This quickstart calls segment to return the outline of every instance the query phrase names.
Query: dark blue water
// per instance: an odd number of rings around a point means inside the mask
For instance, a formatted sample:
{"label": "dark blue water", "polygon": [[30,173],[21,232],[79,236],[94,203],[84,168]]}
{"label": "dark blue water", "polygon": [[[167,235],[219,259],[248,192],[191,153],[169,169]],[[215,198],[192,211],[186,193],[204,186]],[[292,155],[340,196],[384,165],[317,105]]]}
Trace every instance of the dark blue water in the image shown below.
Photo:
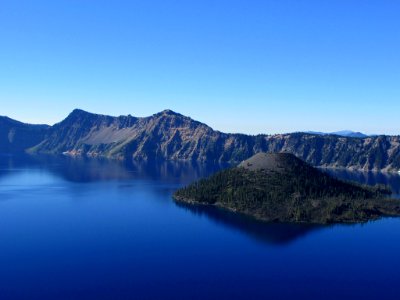
{"label": "dark blue water", "polygon": [[[219,210],[177,205],[170,199],[173,191],[182,185],[209,174],[224,166],[209,166],[184,163],[133,164],[94,160],[73,160],[65,158],[34,158],[28,159],[0,157],[0,299],[246,299],[399,299],[400,263],[400,219],[388,218],[362,225],[328,227],[263,224]],[[400,185],[400,176],[376,174],[361,175],[354,173],[339,174],[335,175],[372,183],[387,183],[398,193]]]}

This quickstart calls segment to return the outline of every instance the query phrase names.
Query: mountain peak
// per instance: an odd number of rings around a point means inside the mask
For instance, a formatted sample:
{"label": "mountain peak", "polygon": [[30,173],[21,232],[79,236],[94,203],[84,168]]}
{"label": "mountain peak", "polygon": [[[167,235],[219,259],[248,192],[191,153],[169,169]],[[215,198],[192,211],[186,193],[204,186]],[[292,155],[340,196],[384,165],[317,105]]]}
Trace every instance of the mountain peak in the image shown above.
{"label": "mountain peak", "polygon": [[75,109],[63,120],[72,120],[91,117],[98,116],[102,116],[94,113],[93,113],[80,109]]}
{"label": "mountain peak", "polygon": [[346,137],[351,137],[364,138],[368,136],[368,135],[365,134],[360,132],[356,132],[351,130],[343,130],[341,131],[334,132],[331,134],[333,134]]}
{"label": "mountain peak", "polygon": [[304,163],[294,155],[289,153],[265,153],[261,152],[254,155],[248,159],[242,162],[239,166],[240,167],[247,169],[251,171],[261,170],[272,171],[278,171],[280,172],[285,170],[288,166],[292,166]]}
{"label": "mountain peak", "polygon": [[170,109],[166,109],[162,111],[158,114],[161,115],[165,115],[176,116],[180,116],[182,115]]}
{"label": "mountain peak", "polygon": [[22,122],[15,120],[7,116],[0,116],[0,120],[4,122],[15,123],[21,123],[22,125]]}
{"label": "mountain peak", "polygon": [[80,115],[89,114],[93,114],[91,113],[81,109],[75,108],[77,109],[75,109],[69,114],[70,116],[73,115]]}
{"label": "mountain peak", "polygon": [[311,131],[306,131],[305,133],[317,135],[335,135],[343,137],[363,138],[368,137],[368,135],[360,132],[357,132],[349,130],[343,130],[334,132],[325,133],[327,132]]}
{"label": "mountain peak", "polygon": [[61,124],[69,124],[76,123],[76,122],[80,124],[80,126],[84,126],[81,124],[82,120],[91,119],[93,119],[93,117],[98,117],[99,115],[88,112],[81,109],[75,109],[70,113],[69,113],[67,117],[60,122],[54,125],[56,125],[57,126]]}

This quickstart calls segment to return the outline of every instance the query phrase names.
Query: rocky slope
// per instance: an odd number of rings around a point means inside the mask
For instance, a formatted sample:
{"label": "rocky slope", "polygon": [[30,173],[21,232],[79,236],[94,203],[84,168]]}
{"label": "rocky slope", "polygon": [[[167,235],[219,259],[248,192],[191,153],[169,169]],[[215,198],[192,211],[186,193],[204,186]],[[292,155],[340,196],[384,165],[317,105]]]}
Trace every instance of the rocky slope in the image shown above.
{"label": "rocky slope", "polygon": [[386,198],[386,194],[391,193],[384,188],[360,186],[338,180],[319,170],[312,167],[290,153],[259,153],[243,162],[237,167],[224,170],[208,178],[195,182],[188,186],[178,190],[174,195],[175,201],[198,205],[210,205],[251,216],[257,219],[265,221],[319,223],[346,223],[363,222],[385,216],[400,216],[400,204],[398,200]]}
{"label": "rocky slope", "polygon": [[45,125],[34,125],[22,123],[14,120],[7,117],[0,116],[0,154],[19,153],[23,153],[26,149],[31,147],[37,144],[43,140],[49,126]]}
{"label": "rocky slope", "polygon": [[[177,160],[214,161],[227,162],[239,162],[259,152],[286,152],[294,154],[298,157],[315,166],[369,170],[396,171],[400,169],[400,136],[378,136],[362,138],[341,137],[336,135],[323,135],[300,133],[252,136],[241,134],[228,134],[216,131],[204,124],[182,115],[169,110],[164,111],[145,118],[138,118],[131,116],[114,117],[89,113],[81,110],[74,110],[65,120],[45,130],[45,135],[42,139],[38,138],[27,142],[26,148],[32,153],[62,154],[96,156],[103,156],[120,159]],[[33,141],[39,141],[34,145]]]}

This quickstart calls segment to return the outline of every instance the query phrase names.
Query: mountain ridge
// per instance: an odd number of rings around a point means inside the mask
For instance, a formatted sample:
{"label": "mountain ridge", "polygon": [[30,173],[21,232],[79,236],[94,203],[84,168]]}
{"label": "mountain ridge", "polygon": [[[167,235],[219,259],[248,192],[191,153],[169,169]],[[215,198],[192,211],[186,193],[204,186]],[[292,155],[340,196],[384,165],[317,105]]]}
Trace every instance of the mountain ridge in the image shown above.
{"label": "mountain ridge", "polygon": [[369,136],[376,136],[374,135],[368,135],[361,132],[358,132],[350,130],[340,130],[342,131],[328,132],[330,133],[315,131],[307,131],[303,133],[306,133],[320,135],[335,135],[345,137],[361,138],[365,138]]}
{"label": "mountain ridge", "polygon": [[42,140],[46,132],[50,126],[49,125],[37,124],[38,125],[24,123],[10,118],[6,116],[0,116],[0,153],[6,154],[7,153],[23,153],[26,149],[32,145],[36,144]]}
{"label": "mountain ridge", "polygon": [[[264,134],[254,135],[249,135],[237,133],[225,133],[213,130],[210,126],[178,113],[167,109],[147,117],[136,117],[129,115],[116,117],[92,113],[79,109],[74,109],[64,120],[51,126],[22,124],[24,127],[40,133],[33,139],[26,137],[26,143],[9,148],[12,153],[17,147],[20,152],[27,151],[32,154],[65,154],[74,156],[81,155],[92,157],[106,157],[114,159],[163,160],[192,160],[204,162],[239,162],[246,159],[259,152],[284,152],[291,153],[314,166],[322,167],[355,169],[367,171],[398,171],[400,167],[400,137],[383,135],[361,138],[344,137],[333,135],[321,135],[301,132],[282,134],[268,135]],[[12,131],[14,125],[10,124],[1,128],[3,132],[0,142],[7,141],[8,134]]]}

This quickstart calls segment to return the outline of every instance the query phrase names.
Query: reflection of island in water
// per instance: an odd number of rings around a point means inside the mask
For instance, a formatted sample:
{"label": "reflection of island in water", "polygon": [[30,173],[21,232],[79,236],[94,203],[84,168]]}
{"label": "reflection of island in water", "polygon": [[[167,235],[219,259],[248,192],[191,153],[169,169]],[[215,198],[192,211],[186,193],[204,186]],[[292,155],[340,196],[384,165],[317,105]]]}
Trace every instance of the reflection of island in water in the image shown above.
{"label": "reflection of island in water", "polygon": [[205,216],[216,223],[242,232],[249,236],[250,236],[263,243],[278,245],[284,245],[294,241],[299,238],[303,237],[310,233],[321,229],[328,228],[331,226],[314,225],[310,224],[268,223],[258,221],[249,217],[218,208],[214,206],[199,205],[187,204],[183,202],[174,202],[179,207],[185,209],[195,215],[200,216]]}
{"label": "reflection of island in water", "polygon": [[[176,205],[189,211],[195,215],[204,216],[217,223],[238,230],[263,242],[270,244],[283,245],[294,241],[299,238],[303,237],[317,230],[327,229],[333,226],[355,226],[350,224],[332,225],[293,224],[277,223],[264,223],[243,215],[238,214],[213,206],[188,204],[181,202],[175,202]],[[343,180],[353,181],[362,184],[374,185],[379,184],[384,184],[391,188],[393,193],[392,197],[400,198],[400,176],[397,174],[393,174],[366,172],[362,172],[343,170],[326,170],[329,174]]]}
{"label": "reflection of island in water", "polygon": [[[49,172],[69,182],[84,183],[107,181],[126,181],[145,180],[152,182],[164,183],[169,187],[163,192],[169,198],[171,193],[181,186],[210,175],[228,166],[217,164],[205,164],[194,162],[175,162],[171,161],[153,162],[119,161],[104,159],[61,157],[49,156],[0,156],[0,177],[5,176],[12,170],[34,169]],[[264,223],[227,211],[213,207],[188,205],[176,202],[177,207],[182,208],[195,215],[205,216],[217,224],[239,231],[264,243],[278,245],[287,244],[318,230],[325,229],[331,227],[300,224],[290,224]],[[400,195],[400,176],[396,174],[370,173],[342,170],[327,170],[330,174],[342,179],[355,181],[364,184],[385,184],[391,187],[395,195]]]}

